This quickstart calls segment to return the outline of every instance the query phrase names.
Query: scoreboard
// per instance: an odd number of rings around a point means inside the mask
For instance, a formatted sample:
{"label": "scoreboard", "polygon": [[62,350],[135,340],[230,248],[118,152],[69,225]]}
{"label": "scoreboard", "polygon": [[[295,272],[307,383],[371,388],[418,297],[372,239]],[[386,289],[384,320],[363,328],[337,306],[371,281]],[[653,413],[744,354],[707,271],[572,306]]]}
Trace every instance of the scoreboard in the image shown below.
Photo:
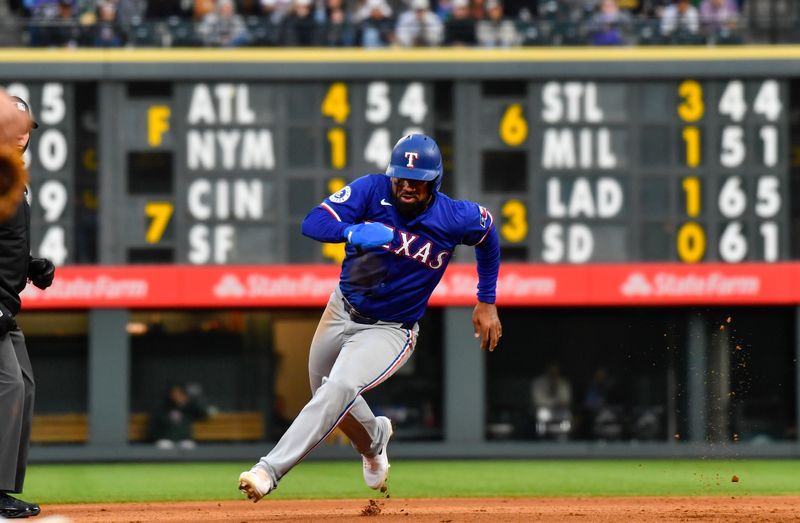
{"label": "scoreboard", "polygon": [[130,84],[117,86],[107,102],[121,111],[116,117],[127,125],[117,126],[112,161],[116,172],[122,173],[104,195],[116,204],[116,227],[123,235],[111,239],[110,261],[122,259],[124,263],[245,264],[319,261],[325,258],[339,261],[343,256],[342,245],[321,246],[298,233],[304,215],[324,198],[360,175],[385,170],[394,142],[404,134],[415,132],[432,133],[432,92],[429,84],[418,82],[340,82],[268,83],[208,81],[165,84]]}
{"label": "scoreboard", "polygon": [[74,93],[73,84],[62,82],[14,82],[4,84],[6,91],[27,101],[39,126],[37,130],[31,132],[31,141],[24,157],[30,177],[27,197],[32,208],[31,223],[32,252],[34,256],[48,257],[57,265],[75,263],[74,251],[76,224],[74,208],[75,189],[75,152]]}
{"label": "scoreboard", "polygon": [[655,81],[546,81],[497,86],[485,83],[471,87],[468,102],[478,109],[467,141],[475,144],[465,156],[465,164],[472,167],[468,185],[478,190],[470,192],[500,215],[502,245],[508,257],[523,261],[558,263],[664,261],[774,262],[788,257],[789,109],[787,83],[776,78],[707,80],[678,78]]}
{"label": "scoreboard", "polygon": [[[0,84],[29,101],[41,127],[32,134],[30,155],[33,255],[50,257],[59,265],[83,264],[275,265],[338,262],[343,256],[342,245],[322,245],[299,234],[304,215],[324,198],[359,176],[384,171],[395,141],[411,131],[434,135],[445,156],[444,190],[453,197],[475,200],[494,212],[504,261],[543,264],[635,263],[643,262],[714,263],[777,262],[791,258],[793,231],[791,171],[796,131],[790,118],[799,108],[793,64],[800,63],[800,50],[778,67],[754,55],[739,60],[735,50],[701,51],[698,59],[663,61],[656,51],[631,50],[634,62],[597,51],[511,51],[503,53],[378,53],[330,50],[324,64],[316,52],[208,53],[209,62],[188,53],[87,52],[43,68],[5,62]],[[671,57],[693,52],[661,50]],[[96,254],[87,255],[86,245],[95,244]],[[712,58],[727,52],[726,62]]]}

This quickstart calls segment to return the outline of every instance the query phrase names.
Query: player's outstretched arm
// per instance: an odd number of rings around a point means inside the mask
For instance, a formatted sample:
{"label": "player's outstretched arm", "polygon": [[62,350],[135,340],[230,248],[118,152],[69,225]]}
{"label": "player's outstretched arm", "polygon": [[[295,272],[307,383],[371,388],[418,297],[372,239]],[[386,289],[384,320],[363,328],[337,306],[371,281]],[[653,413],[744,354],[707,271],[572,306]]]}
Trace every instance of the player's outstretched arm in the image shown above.
{"label": "player's outstretched arm", "polygon": [[321,207],[316,207],[310,211],[303,221],[301,228],[302,234],[315,240],[327,243],[340,243],[344,241],[344,231],[350,224],[338,221],[327,211]]}
{"label": "player's outstretched arm", "polygon": [[502,335],[502,327],[495,304],[478,302],[473,311],[472,320],[476,339],[480,336],[480,346],[482,350],[488,348],[490,352],[496,348]]}
{"label": "player's outstretched arm", "polygon": [[502,327],[495,304],[496,294],[496,285],[499,272],[500,258],[499,239],[496,229],[492,223],[482,241],[475,246],[478,277],[478,303],[473,312],[472,320],[476,339],[480,336],[480,346],[482,350],[488,348],[492,352],[497,345],[502,334]]}

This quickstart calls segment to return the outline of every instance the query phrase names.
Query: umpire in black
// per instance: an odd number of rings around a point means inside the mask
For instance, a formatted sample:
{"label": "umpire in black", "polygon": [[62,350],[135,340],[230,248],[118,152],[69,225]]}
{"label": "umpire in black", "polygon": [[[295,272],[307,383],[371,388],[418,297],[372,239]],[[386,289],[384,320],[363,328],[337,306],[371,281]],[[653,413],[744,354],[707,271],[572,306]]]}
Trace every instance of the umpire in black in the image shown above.
{"label": "umpire in black", "polygon": [[[15,318],[21,307],[20,293],[29,281],[41,289],[50,287],[56,269],[51,261],[43,258],[32,258],[30,254],[30,208],[27,198],[22,198],[9,217],[0,222],[0,518],[23,518],[37,515],[40,511],[40,506],[14,498],[9,494],[22,492],[26,470],[34,403],[34,378],[23,334],[16,322]],[[31,130],[38,127],[26,102],[19,98],[2,96],[2,103],[11,103],[17,111],[24,113],[27,125],[20,130],[24,133],[11,138],[12,143],[1,144],[19,159],[28,147]],[[0,181],[7,190],[25,192],[24,182],[17,184]],[[28,176],[23,167],[22,176]]]}

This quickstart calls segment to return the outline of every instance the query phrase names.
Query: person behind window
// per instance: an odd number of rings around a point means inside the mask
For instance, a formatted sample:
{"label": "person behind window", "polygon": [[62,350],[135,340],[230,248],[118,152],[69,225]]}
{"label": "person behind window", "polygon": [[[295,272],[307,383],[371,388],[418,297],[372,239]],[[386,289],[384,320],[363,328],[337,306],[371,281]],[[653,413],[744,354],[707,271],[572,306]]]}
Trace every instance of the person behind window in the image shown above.
{"label": "person behind window", "polygon": [[531,395],[536,423],[536,432],[541,437],[553,436],[559,439],[565,439],[571,430],[571,412],[572,390],[570,382],[561,375],[560,369],[557,364],[550,364],[545,373],[532,380]]}
{"label": "person behind window", "polygon": [[429,0],[411,0],[410,9],[402,13],[397,20],[396,35],[397,43],[403,47],[427,47],[439,45],[443,39],[443,24],[437,15],[430,10]]}
{"label": "person behind window", "polygon": [[616,440],[620,438],[623,432],[623,417],[622,406],[616,396],[616,386],[615,381],[604,367],[598,367],[594,372],[586,390],[583,402],[585,435],[593,439],[608,440]]}
{"label": "person behind window", "polygon": [[161,408],[152,414],[151,436],[155,441],[156,447],[163,450],[173,449],[177,446],[184,449],[193,449],[196,445],[192,436],[192,424],[196,421],[204,420],[214,413],[214,408],[207,406],[202,397],[202,392],[197,384],[184,386],[176,384],[169,388],[167,395]]}

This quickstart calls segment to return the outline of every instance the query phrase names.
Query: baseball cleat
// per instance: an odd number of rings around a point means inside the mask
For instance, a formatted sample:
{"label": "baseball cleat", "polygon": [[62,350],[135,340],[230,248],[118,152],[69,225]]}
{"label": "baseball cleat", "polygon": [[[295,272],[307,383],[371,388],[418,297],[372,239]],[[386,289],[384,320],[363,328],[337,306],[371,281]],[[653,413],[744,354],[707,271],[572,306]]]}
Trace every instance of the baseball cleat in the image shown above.
{"label": "baseball cleat", "polygon": [[244,493],[247,497],[255,503],[274,489],[275,487],[272,480],[264,470],[255,466],[251,471],[246,471],[240,474],[239,481],[239,490]]}
{"label": "baseball cleat", "polygon": [[384,436],[385,440],[376,455],[372,457],[362,456],[364,481],[370,489],[383,491],[387,480],[390,466],[388,459],[387,450],[388,443],[393,433],[391,421],[386,417],[381,416],[376,418],[380,423],[384,424]]}

